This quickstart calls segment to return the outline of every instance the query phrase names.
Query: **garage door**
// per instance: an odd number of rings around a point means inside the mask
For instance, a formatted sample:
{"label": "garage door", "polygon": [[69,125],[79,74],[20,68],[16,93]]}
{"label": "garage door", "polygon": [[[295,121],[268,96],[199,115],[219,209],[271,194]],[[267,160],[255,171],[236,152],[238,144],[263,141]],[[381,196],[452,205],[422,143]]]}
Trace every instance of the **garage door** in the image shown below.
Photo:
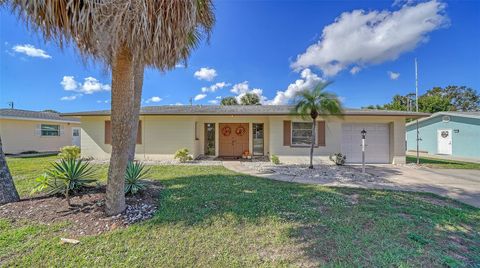
{"label": "garage door", "polygon": [[346,157],[346,161],[349,163],[361,163],[362,159],[361,142],[361,132],[364,128],[367,132],[366,139],[366,152],[365,150],[366,163],[389,163],[389,149],[390,145],[389,138],[389,124],[372,124],[350,123],[342,125],[342,152]]}

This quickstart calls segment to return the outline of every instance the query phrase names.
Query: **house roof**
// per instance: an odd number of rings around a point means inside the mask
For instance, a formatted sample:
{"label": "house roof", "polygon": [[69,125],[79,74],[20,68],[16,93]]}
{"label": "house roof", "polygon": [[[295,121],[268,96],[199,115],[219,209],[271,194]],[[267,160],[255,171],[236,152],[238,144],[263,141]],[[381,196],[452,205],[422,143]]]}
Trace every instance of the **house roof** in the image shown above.
{"label": "house roof", "polygon": [[[447,112],[439,112],[435,113],[428,117],[417,120],[420,122],[427,120],[428,120],[435,117],[448,115],[449,116],[455,116],[460,117],[471,118],[480,119],[480,111],[470,112],[461,112],[453,111],[449,111]],[[416,123],[416,122],[413,121],[408,123],[407,122],[406,126],[409,126]]]}
{"label": "house roof", "polygon": [[[169,106],[152,106],[142,107],[140,113],[142,115],[210,115],[214,116],[249,115],[261,116],[272,115],[292,115],[292,110],[293,106],[283,105],[233,105],[229,106],[209,105],[197,105],[189,106],[171,105]],[[418,118],[427,116],[430,114],[424,113],[420,113],[400,111],[374,110],[370,109],[345,109],[343,115],[368,116],[402,116],[412,118]],[[70,113],[63,114],[63,116],[93,116],[110,115],[110,110],[102,110],[98,111],[90,111]]]}
{"label": "house roof", "polygon": [[25,120],[44,121],[61,122],[74,123],[78,123],[81,121],[77,118],[65,117],[58,113],[50,112],[43,112],[26,110],[16,109],[0,109],[0,119],[12,119]]}

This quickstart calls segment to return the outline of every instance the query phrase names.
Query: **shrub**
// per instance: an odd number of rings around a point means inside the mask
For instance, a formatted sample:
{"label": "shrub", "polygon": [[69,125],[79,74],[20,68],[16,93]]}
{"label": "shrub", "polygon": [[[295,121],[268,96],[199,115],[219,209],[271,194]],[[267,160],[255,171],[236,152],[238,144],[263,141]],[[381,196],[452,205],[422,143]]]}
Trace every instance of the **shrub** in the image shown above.
{"label": "shrub", "polygon": [[59,154],[60,157],[64,159],[76,159],[80,158],[80,154],[81,152],[79,147],[77,146],[65,146],[61,148],[61,152]]}
{"label": "shrub", "polygon": [[36,179],[37,184],[32,192],[36,192],[46,190],[48,195],[63,194],[67,201],[68,205],[70,205],[70,193],[78,190],[90,183],[96,181],[95,179],[87,179],[94,174],[93,168],[88,161],[85,161],[81,159],[77,160],[72,158],[67,159],[62,159],[58,162],[53,162],[51,168],[43,175]]}
{"label": "shrub", "polygon": [[346,156],[340,153],[336,153],[332,155],[329,156],[331,157],[329,157],[331,161],[332,161],[337,165],[344,165],[346,160]]}
{"label": "shrub", "polygon": [[272,163],[274,163],[276,165],[280,164],[280,162],[279,157],[275,155],[271,155],[270,159]]}
{"label": "shrub", "polygon": [[150,169],[146,168],[145,164],[144,164],[140,162],[130,162],[127,166],[126,172],[125,175],[125,194],[128,194],[135,195],[137,192],[146,188],[146,185],[140,180],[142,179],[149,173]]}
{"label": "shrub", "polygon": [[174,159],[178,159],[181,163],[185,163],[185,162],[193,160],[192,156],[189,153],[188,149],[184,148],[177,150],[174,156]]}

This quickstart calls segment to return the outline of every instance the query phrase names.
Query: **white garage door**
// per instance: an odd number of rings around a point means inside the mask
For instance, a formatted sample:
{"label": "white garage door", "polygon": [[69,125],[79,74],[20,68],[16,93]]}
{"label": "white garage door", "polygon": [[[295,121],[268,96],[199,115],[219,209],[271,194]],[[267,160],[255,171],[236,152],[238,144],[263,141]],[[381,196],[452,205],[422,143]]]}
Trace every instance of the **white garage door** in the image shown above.
{"label": "white garage door", "polygon": [[349,163],[361,163],[362,159],[361,142],[361,132],[364,128],[367,132],[366,137],[366,152],[365,150],[366,163],[389,163],[389,149],[390,145],[389,138],[389,124],[374,124],[352,123],[342,125],[342,154],[346,155],[346,161]]}

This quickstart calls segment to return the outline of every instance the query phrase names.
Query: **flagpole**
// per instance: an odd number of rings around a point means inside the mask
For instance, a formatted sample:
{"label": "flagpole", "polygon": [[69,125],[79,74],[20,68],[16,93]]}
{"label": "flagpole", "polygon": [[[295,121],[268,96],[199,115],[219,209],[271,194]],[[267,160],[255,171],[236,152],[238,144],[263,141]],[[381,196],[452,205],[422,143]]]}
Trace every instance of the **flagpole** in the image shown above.
{"label": "flagpole", "polygon": [[[418,166],[419,162],[419,125],[418,118],[417,116],[416,123],[416,162]],[[415,56],[415,78],[416,96],[416,111],[418,114],[418,70],[417,59]]]}

